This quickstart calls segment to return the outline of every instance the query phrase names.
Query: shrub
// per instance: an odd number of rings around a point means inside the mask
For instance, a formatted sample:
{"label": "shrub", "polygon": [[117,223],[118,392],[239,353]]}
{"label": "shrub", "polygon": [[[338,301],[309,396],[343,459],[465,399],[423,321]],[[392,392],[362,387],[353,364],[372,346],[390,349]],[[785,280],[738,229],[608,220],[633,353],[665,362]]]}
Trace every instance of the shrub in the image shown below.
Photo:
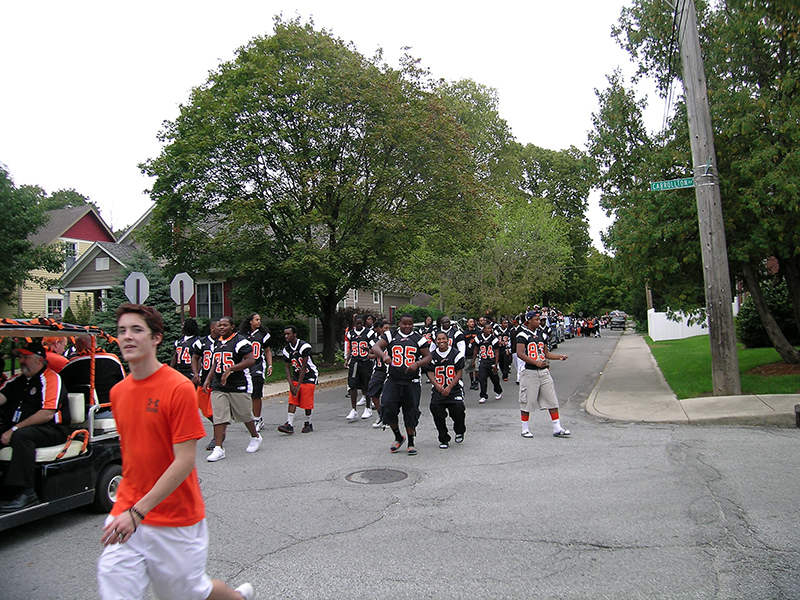
{"label": "shrub", "polygon": [[[796,345],[800,342],[800,334],[794,321],[792,307],[785,281],[781,280],[777,282],[762,283],[762,289],[768,306],[779,327],[791,344]],[[738,340],[748,348],[771,347],[773,346],[758,315],[753,299],[748,296],[741,308],[735,320],[736,331]]]}

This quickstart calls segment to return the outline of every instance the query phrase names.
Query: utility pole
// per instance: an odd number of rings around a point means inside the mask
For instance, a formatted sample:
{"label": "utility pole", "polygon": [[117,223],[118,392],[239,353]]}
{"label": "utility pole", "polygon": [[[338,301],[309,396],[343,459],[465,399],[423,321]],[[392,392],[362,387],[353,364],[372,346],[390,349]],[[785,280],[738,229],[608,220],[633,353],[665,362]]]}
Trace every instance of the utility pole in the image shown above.
{"label": "utility pole", "polygon": [[712,364],[713,394],[717,396],[741,394],[741,387],[732,306],[732,292],[730,284],[727,251],[716,158],[706,84],[698,33],[694,0],[682,0],[679,36],[679,42],[692,153],[704,276],[706,304],[709,324]]}

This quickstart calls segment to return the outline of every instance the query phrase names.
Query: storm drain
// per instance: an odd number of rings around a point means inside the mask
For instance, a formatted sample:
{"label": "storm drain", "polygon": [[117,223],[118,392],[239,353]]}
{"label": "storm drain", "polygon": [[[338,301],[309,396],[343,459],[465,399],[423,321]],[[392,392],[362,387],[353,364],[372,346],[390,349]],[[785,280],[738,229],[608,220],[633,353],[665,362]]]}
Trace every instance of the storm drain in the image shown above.
{"label": "storm drain", "polygon": [[395,483],[403,480],[408,477],[407,473],[399,470],[391,469],[372,469],[354,472],[346,476],[346,480],[354,483],[367,484],[384,484]]}

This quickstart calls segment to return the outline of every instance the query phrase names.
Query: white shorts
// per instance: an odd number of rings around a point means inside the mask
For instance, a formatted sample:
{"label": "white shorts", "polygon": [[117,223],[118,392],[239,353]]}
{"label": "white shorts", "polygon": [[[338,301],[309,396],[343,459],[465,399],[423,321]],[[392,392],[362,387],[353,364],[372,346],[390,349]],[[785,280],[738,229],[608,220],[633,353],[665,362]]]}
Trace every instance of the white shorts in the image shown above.
{"label": "white shorts", "polygon": [[[98,562],[98,579],[100,596],[104,600],[139,600],[144,598],[150,583],[156,596],[163,600],[205,600],[211,593],[213,584],[206,572],[208,541],[208,531],[205,519],[194,525],[185,527],[162,527],[141,525],[126,543],[106,546]],[[109,514],[106,524],[114,519]]]}
{"label": "white shorts", "polygon": [[528,369],[523,369],[520,380],[519,399],[521,411],[529,413],[533,411],[537,406],[540,410],[553,409],[557,409],[559,406],[552,378],[549,369],[542,369],[538,370]]}

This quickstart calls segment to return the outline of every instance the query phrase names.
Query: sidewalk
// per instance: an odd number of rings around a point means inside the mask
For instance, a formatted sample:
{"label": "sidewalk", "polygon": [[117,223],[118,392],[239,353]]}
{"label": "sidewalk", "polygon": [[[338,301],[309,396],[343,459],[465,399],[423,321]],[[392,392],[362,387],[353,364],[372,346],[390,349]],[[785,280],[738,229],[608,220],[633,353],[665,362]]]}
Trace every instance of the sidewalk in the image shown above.
{"label": "sidewalk", "polygon": [[794,427],[796,422],[794,405],[800,404],[800,394],[782,395],[764,395],[716,396],[679,400],[668,386],[643,337],[627,330],[621,337],[617,346],[598,382],[585,403],[586,411],[593,415],[614,420],[661,423],[743,425]]}

